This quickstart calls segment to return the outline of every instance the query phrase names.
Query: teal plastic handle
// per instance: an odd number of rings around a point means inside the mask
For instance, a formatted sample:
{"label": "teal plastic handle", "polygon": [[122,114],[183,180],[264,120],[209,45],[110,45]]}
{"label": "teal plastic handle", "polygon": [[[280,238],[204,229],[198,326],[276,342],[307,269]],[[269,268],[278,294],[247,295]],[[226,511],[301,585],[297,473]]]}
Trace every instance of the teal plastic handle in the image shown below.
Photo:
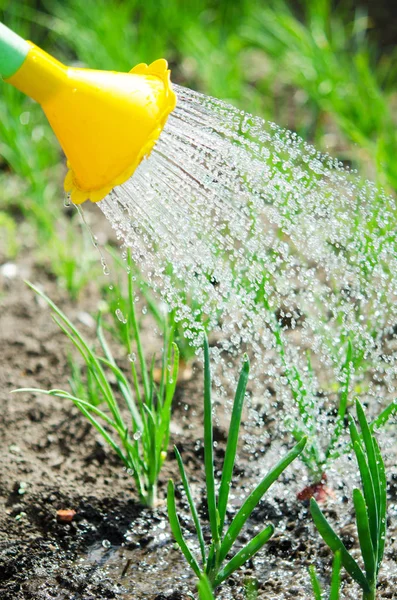
{"label": "teal plastic handle", "polygon": [[22,38],[7,27],[4,24],[0,23],[0,75],[5,79],[9,78],[17,72],[24,62],[30,48],[29,44]]}

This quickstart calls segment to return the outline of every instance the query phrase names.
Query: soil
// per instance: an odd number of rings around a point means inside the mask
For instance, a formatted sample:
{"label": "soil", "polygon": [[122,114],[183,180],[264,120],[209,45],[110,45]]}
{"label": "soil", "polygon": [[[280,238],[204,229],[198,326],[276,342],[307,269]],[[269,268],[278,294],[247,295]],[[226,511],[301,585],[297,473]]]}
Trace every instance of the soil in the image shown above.
{"label": "soil", "polygon": [[[14,274],[0,275],[0,394],[1,410],[0,433],[0,600],[97,600],[108,599],[185,600],[195,593],[195,579],[173,541],[168,525],[164,501],[166,484],[170,476],[179,481],[176,462],[170,451],[159,485],[160,506],[153,511],[139,506],[131,478],[77,409],[67,401],[28,393],[12,395],[11,390],[22,387],[68,388],[69,367],[66,359],[71,345],[51,318],[48,309],[22,281],[27,278],[44,289],[89,338],[95,339],[88,315],[95,312],[99,299],[97,286],[92,285],[77,304],[71,302],[44,270],[38,269],[27,254],[16,260]],[[256,509],[241,539],[241,544],[271,521],[276,527],[276,532],[263,551],[230,579],[219,591],[219,598],[301,599],[312,598],[307,575],[307,565],[314,563],[320,568],[330,564],[330,554],[313,529],[306,503],[297,500],[296,495],[302,487],[302,466],[296,463]],[[202,380],[200,368],[195,368],[190,380],[180,383],[175,401],[171,442],[177,444],[182,454],[202,516],[205,520],[202,431]],[[378,598],[397,598],[396,540],[397,484],[394,446],[388,459],[389,499],[389,532],[384,564],[380,576]],[[336,499],[329,498],[325,507],[327,514],[338,522],[342,537],[349,546],[357,547],[351,502],[340,482],[330,477],[327,485],[337,489]],[[252,454],[252,444],[241,447],[231,504],[237,506],[263,470],[263,461]],[[285,440],[270,442],[260,433],[257,444],[269,462],[286,450]],[[178,484],[177,497],[182,525],[186,530],[189,543],[194,539],[186,503]],[[220,465],[228,433],[222,420],[216,431],[216,461]],[[344,574],[343,598],[359,598],[359,591]],[[72,510],[76,513],[68,523],[57,518],[58,510]],[[256,581],[258,589],[257,596],[245,593],[249,581]],[[271,435],[272,420],[269,416],[264,425]]]}

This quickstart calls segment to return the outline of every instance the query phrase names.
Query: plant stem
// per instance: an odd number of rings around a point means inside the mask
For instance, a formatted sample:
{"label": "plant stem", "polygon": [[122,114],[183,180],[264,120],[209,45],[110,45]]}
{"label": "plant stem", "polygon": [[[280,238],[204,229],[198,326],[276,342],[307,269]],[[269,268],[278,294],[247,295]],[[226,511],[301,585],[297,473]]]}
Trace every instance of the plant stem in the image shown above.
{"label": "plant stem", "polygon": [[375,585],[373,586],[371,586],[371,588],[370,592],[363,592],[363,600],[376,600],[376,589]]}
{"label": "plant stem", "polygon": [[145,504],[150,508],[154,508],[156,506],[157,500],[157,483],[153,483],[155,484],[150,485],[147,491],[147,493],[144,500]]}

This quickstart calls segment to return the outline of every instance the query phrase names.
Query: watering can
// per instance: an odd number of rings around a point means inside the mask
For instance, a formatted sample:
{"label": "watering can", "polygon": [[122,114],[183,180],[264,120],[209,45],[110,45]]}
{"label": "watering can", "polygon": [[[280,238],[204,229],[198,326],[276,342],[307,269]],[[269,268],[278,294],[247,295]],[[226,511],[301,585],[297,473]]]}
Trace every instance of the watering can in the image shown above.
{"label": "watering can", "polygon": [[150,64],[138,64],[128,73],[67,67],[32,43],[25,40],[0,23],[0,75],[10,84],[40,103],[57,138],[67,158],[68,172],[64,182],[65,191],[71,194],[72,201],[78,204],[88,199],[94,202],[101,200],[117,185],[124,183],[132,174],[143,158],[148,155],[158,139],[169,114],[176,107],[176,95],[172,89],[167,61],[161,58]]}

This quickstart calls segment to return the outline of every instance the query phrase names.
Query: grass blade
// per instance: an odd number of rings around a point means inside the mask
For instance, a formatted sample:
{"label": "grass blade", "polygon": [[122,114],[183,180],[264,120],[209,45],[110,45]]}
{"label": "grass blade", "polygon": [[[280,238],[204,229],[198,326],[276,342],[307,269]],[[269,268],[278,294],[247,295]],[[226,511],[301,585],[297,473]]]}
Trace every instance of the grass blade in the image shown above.
{"label": "grass blade", "polygon": [[358,489],[353,489],[353,500],[356,513],[356,519],[359,541],[366,572],[367,579],[371,584],[375,581],[376,565],[376,551],[375,551],[372,543],[369,523],[366,504],[362,492]]}
{"label": "grass blade", "polygon": [[124,398],[132,418],[137,429],[142,430],[142,420],[137,408],[133,399],[132,391],[126,378],[118,366],[106,358],[101,357],[97,357],[100,362],[110,368],[116,378],[120,391]]}
{"label": "grass blade", "polygon": [[[375,495],[377,510],[380,504],[380,491],[378,465],[376,458],[373,437],[362,406],[358,399],[356,402],[356,410],[362,433],[364,443],[368,458],[368,464],[371,477],[373,484]],[[375,547],[374,545],[375,552],[377,552],[377,542]],[[379,523],[376,521],[378,527]]]}
{"label": "grass blade", "polygon": [[149,375],[144,354],[141,340],[140,331],[136,316],[135,305],[135,301],[133,293],[133,288],[131,272],[132,270],[132,260],[130,251],[128,251],[128,263],[130,270],[128,274],[128,288],[129,310],[129,320],[131,324],[134,338],[136,343],[141,372],[146,402],[150,399],[150,392]]}
{"label": "grass blade", "polygon": [[[66,316],[57,308],[57,313],[61,317],[53,316],[54,321],[70,340],[81,354],[86,363],[87,367],[91,369],[92,374],[100,389],[108,406],[112,413],[115,420],[120,427],[124,426],[120,411],[108,381],[98,360],[92,351],[76,328],[72,326],[74,335],[72,335],[63,322],[70,323]],[[43,299],[47,299],[46,295],[42,295]],[[48,299],[52,306],[56,306]]]}
{"label": "grass blade", "polygon": [[311,498],[310,504],[310,508],[313,520],[321,536],[325,542],[334,553],[340,550],[342,564],[346,570],[351,576],[361,587],[366,593],[370,593],[370,588],[364,574],[356,562],[347,550],[342,541],[334,531],[323,514],[314,498]]}
{"label": "grass blade", "polygon": [[310,565],[309,568],[309,573],[313,592],[314,596],[314,600],[322,600],[322,592],[320,584],[314,565]]}
{"label": "grass blade", "polygon": [[97,320],[97,326],[96,330],[97,336],[103,351],[108,362],[106,364],[105,360],[98,356],[98,359],[111,368],[113,372],[116,376],[119,388],[125,400],[129,410],[136,425],[139,430],[142,430],[143,424],[134,400],[130,386],[125,376],[117,366],[114,360],[113,356],[107,343],[103,331],[101,318],[101,314],[99,312]]}
{"label": "grass blade", "polygon": [[168,484],[167,495],[167,504],[168,516],[172,532],[175,539],[190,566],[196,575],[200,577],[201,573],[198,564],[184,540],[176,510],[175,499],[175,491],[173,483],[171,479]]}
{"label": "grass blade", "polygon": [[340,582],[341,559],[341,555],[340,551],[337,551],[334,556],[333,564],[332,569],[331,584],[330,595],[329,600],[339,600]]}
{"label": "grass blade", "polygon": [[391,404],[382,411],[375,420],[371,422],[370,427],[371,432],[387,423],[388,419],[396,413],[397,413],[397,400],[394,400]]}
{"label": "grass blade", "polygon": [[[156,452],[160,455],[161,451],[167,451],[169,440],[170,431],[171,409],[172,403],[174,396],[178,377],[179,365],[179,351],[178,347],[175,343],[171,343],[171,351],[173,351],[173,362],[171,374],[167,376],[165,395],[165,400],[161,409],[160,422],[161,423],[157,434],[156,432],[157,440]],[[169,365],[171,360],[171,352],[169,355]]]}
{"label": "grass blade", "polygon": [[213,457],[213,437],[212,414],[211,381],[209,350],[208,338],[205,335],[204,344],[204,453],[205,471],[207,494],[208,511],[212,536],[215,544],[219,543],[218,516],[216,503],[214,470]]}
{"label": "grass blade", "polygon": [[192,496],[188,480],[187,479],[184,467],[181,456],[176,446],[174,446],[174,450],[178,464],[179,469],[182,481],[187,498],[199,541],[203,565],[205,569],[206,559],[205,546],[204,539],[198,515]]}
{"label": "grass blade", "polygon": [[374,437],[374,447],[379,470],[380,492],[379,519],[378,544],[377,573],[383,558],[386,534],[387,518],[387,482],[384,462],[376,439]]}
{"label": "grass blade", "polygon": [[268,540],[270,539],[274,532],[274,527],[271,523],[261,532],[257,535],[240,550],[226,565],[218,574],[214,583],[214,587],[216,587],[221,583],[259,551]]}
{"label": "grass blade", "polygon": [[326,451],[326,459],[329,459],[339,439],[344,427],[344,421],[348,402],[350,379],[350,365],[352,361],[353,349],[351,342],[349,338],[346,359],[342,369],[345,373],[346,379],[343,385],[340,395],[339,407],[334,429],[330,442]]}
{"label": "grass blade", "polygon": [[353,447],[357,460],[367,508],[368,509],[369,523],[372,542],[374,550],[377,554],[378,538],[378,513],[377,504],[373,482],[363,449],[356,440]]}
{"label": "grass blade", "polygon": [[224,524],[230,487],[237,449],[238,439],[242,412],[249,372],[249,364],[248,357],[246,357],[244,363],[240,376],[234,400],[232,414],[230,424],[223,468],[219,492],[218,510],[219,516],[219,531],[221,536]]}
{"label": "grass blade", "polygon": [[269,488],[278,478],[281,474],[289,465],[302,451],[308,438],[303,437],[277,464],[264,478],[247,498],[233,520],[229,527],[221,545],[220,554],[220,563],[224,560],[226,556],[236,539],[245,523],[260,500]]}
{"label": "grass blade", "polygon": [[107,415],[96,406],[73,395],[66,391],[58,389],[46,390],[41,389],[37,388],[20,388],[15,390],[10,393],[24,392],[28,392],[38,394],[42,394],[71,400],[73,402],[77,402],[88,410],[99,416],[107,423],[113,428],[117,427],[115,422],[110,419]]}

